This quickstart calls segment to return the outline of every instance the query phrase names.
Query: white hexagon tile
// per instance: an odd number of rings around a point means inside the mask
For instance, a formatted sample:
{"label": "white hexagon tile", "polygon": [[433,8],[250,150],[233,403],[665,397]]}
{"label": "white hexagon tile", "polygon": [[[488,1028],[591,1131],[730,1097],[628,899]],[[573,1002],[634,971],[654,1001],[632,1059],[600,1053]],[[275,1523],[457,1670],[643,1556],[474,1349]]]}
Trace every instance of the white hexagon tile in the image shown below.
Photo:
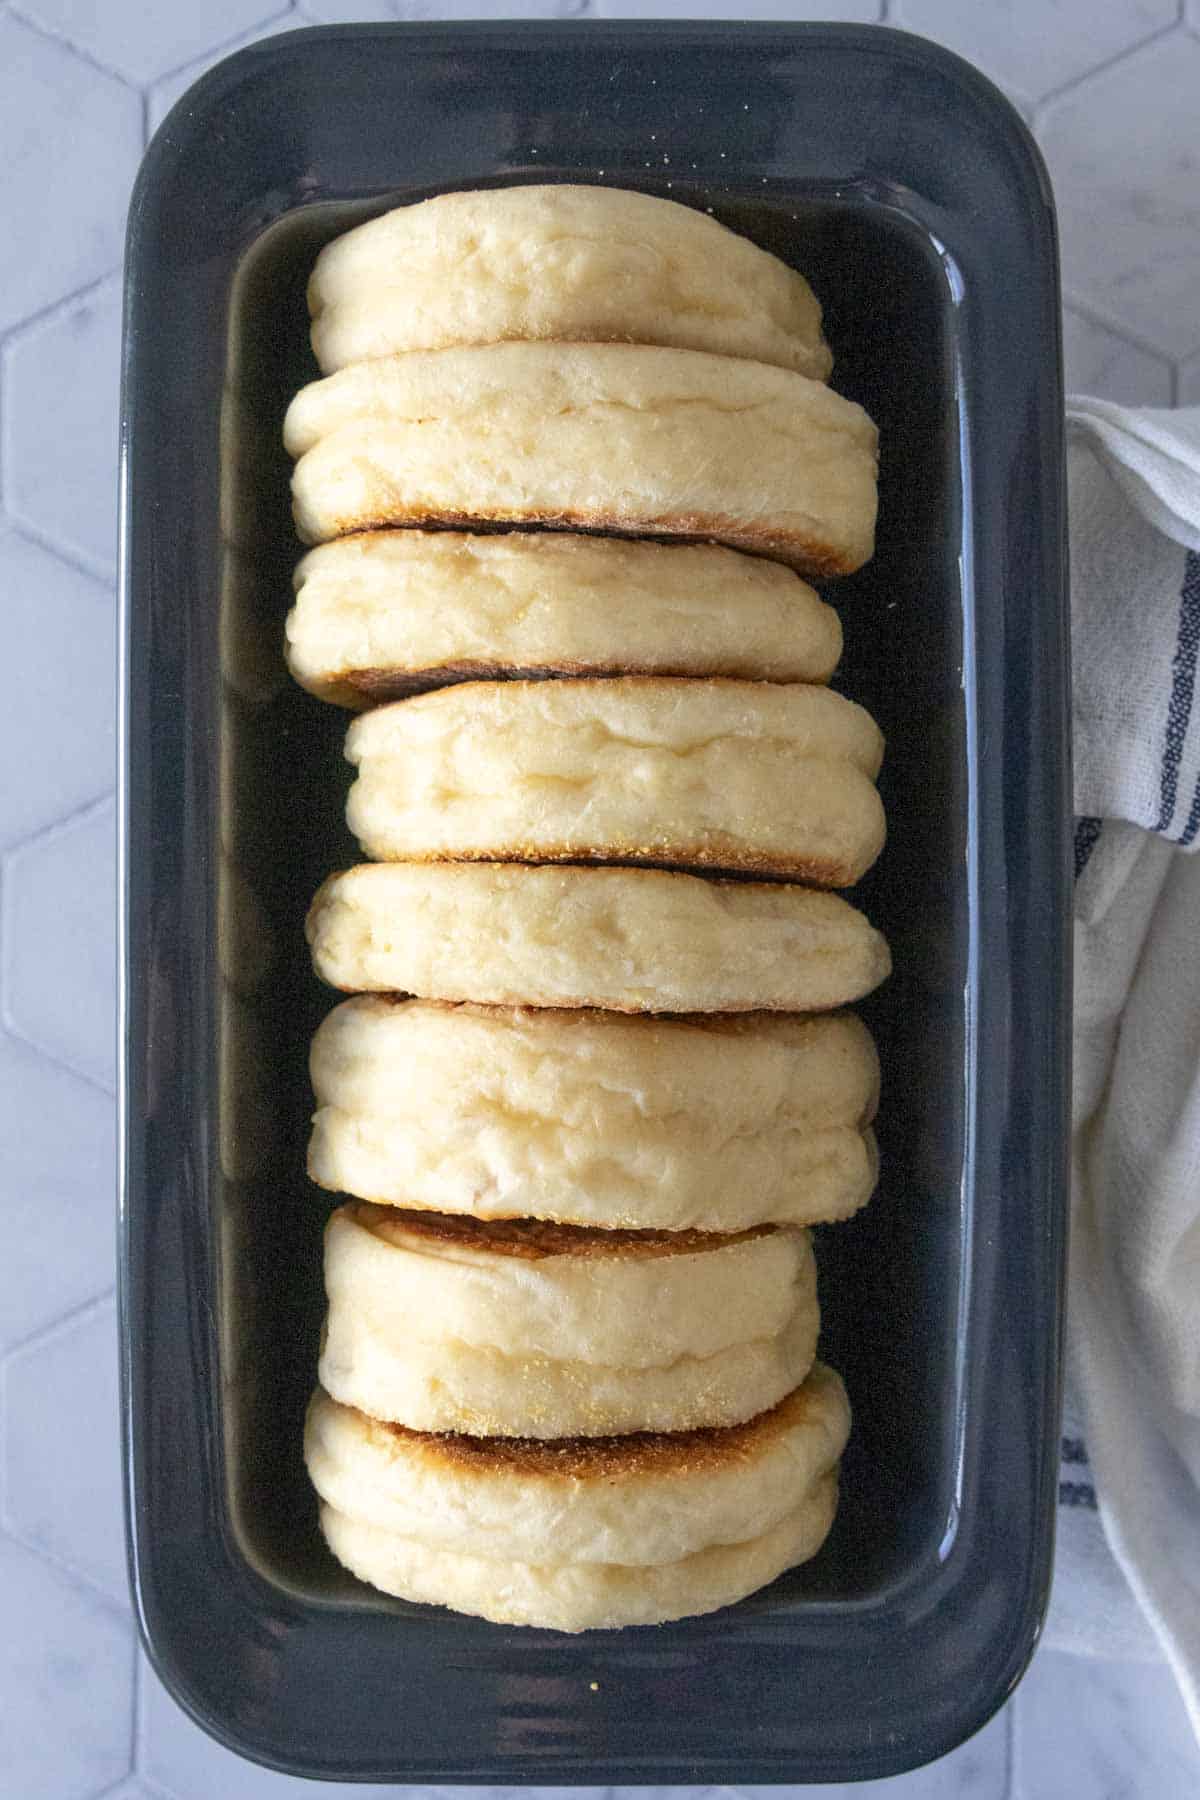
{"label": "white hexagon tile", "polygon": [[0,80],[4,89],[0,110],[0,241],[4,246],[0,291],[0,333],[73,293],[121,264],[126,207],[142,144],[142,105],[138,93],[10,13],[0,14]]}
{"label": "white hexagon tile", "polygon": [[1036,1677],[1023,1683],[1014,1700],[1016,1757],[1015,1794],[1021,1800],[1142,1800],[1194,1800],[1200,1792],[1200,1757],[1182,1704],[1165,1687],[1160,1665],[1114,1663],[1049,1653],[1038,1661]]}
{"label": "white hexagon tile", "polygon": [[109,1090],[115,1086],[115,849],[113,804],[107,801],[21,846],[3,863],[3,906],[0,915],[0,994],[6,1027],[57,1061]]}
{"label": "white hexagon tile", "polygon": [[[2,740],[10,771],[12,754],[22,745],[20,779],[0,779],[0,852],[98,798],[113,785],[115,746],[114,695],[115,614],[111,589],[16,531],[0,532],[0,600],[20,678],[7,684],[2,713]],[[11,433],[5,433],[9,459],[12,455]]]}
{"label": "white hexagon tile", "polygon": [[121,281],[116,273],[13,333],[3,351],[5,508],[15,524],[70,555],[110,582],[115,572],[116,528],[113,500],[117,476],[119,396],[113,373],[120,363]]}
{"label": "white hexagon tile", "polygon": [[[202,72],[235,49],[309,23],[444,17],[663,16],[879,19],[928,33],[979,64],[1031,117],[1057,188],[1063,239],[1067,386],[1131,403],[1200,402],[1200,1],[1170,0],[628,0],[210,0],[141,5],[122,0],[0,0],[0,596],[15,668],[0,715],[0,812],[0,1151],[6,1226],[0,1269],[0,1619],[0,1699],[0,1796],[16,1800],[256,1800],[258,1795],[349,1795],[362,1789],[297,1782],[232,1758],[184,1716],[142,1660],[136,1684],[120,1525],[113,1277],[113,595],[119,276],[125,209],[145,135]],[[931,1800],[1196,1800],[1200,1765],[1169,1676],[1160,1666],[1097,1665],[1042,1651],[1009,1708],[936,1767],[862,1790],[815,1788],[807,1793]],[[514,1790],[470,1789],[463,1800],[505,1800]],[[642,1790],[649,1800],[675,1800],[696,1790]]]}
{"label": "white hexagon tile", "polygon": [[15,1537],[99,1587],[123,1610],[129,1603],[123,1539],[120,1439],[115,1427],[119,1417],[115,1302],[110,1296],[78,1312],[10,1355],[3,1370],[3,1418],[0,1422],[5,1523]]}
{"label": "white hexagon tile", "polygon": [[940,42],[982,68],[999,85],[1035,101],[1075,81],[1174,24],[1179,16],[1178,0],[1105,0],[1087,9],[1071,0],[892,0],[890,22]]}
{"label": "white hexagon tile", "polygon": [[1171,405],[1173,384],[1170,359],[1125,337],[1083,313],[1077,306],[1064,306],[1064,350],[1066,392],[1097,395],[1121,404],[1165,407]]}
{"label": "white hexagon tile", "polygon": [[8,1536],[0,1539],[0,1593],[3,1597],[4,1628],[0,1633],[0,1766],[6,1800],[90,1800],[121,1780],[131,1768],[134,1648],[132,1626],[109,1603]]}
{"label": "white hexagon tile", "polygon": [[1200,39],[1178,29],[1127,56],[1048,105],[1035,121],[1058,201],[1065,289],[1092,303],[1100,317],[1171,358],[1185,358],[1200,347],[1200,127],[1196,97],[1200,94]]}
{"label": "white hexagon tile", "polygon": [[116,1175],[115,1124],[111,1099],[93,1084],[53,1064],[29,1046],[0,1031],[0,1169],[3,1173],[4,1252],[0,1259],[0,1354],[112,1288],[115,1276],[115,1232],[112,1203]]}
{"label": "white hexagon tile", "polygon": [[206,0],[200,5],[147,5],[131,0],[24,0],[24,12],[48,31],[136,86],[149,84],[158,77],[253,28],[279,8],[269,0]]}

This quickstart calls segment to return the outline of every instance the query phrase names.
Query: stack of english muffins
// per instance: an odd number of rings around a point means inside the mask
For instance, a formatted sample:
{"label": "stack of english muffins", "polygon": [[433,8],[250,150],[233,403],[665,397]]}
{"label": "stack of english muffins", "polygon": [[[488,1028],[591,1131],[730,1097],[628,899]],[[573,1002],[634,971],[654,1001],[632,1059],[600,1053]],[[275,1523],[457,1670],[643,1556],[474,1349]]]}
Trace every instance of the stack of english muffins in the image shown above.
{"label": "stack of english muffins", "polygon": [[329,1547],[352,1571],[390,1593],[505,1621],[568,1630],[660,1622],[729,1604],[816,1552],[831,1525],[850,1413],[840,1379],[816,1359],[819,1319],[810,1225],[849,1217],[872,1193],[878,1062],[868,1031],[847,1007],[888,974],[887,945],[837,890],[854,884],[882,850],[881,735],[865,711],[826,686],[842,651],[838,617],[805,581],[859,568],[874,545],[876,432],[864,412],[832,391],[818,303],[802,277],[700,211],[624,190],[556,185],[448,195],[385,214],[328,246],[309,282],[313,348],[325,377],[298,393],[286,416],[298,532],[314,547],[299,566],[287,640],[291,672],[315,695],[351,709],[349,822],[369,860],[325,882],[307,927],[318,973],[348,994],[315,1034],[310,1175],[344,1199],[324,1240],[328,1312],[304,1447]]}

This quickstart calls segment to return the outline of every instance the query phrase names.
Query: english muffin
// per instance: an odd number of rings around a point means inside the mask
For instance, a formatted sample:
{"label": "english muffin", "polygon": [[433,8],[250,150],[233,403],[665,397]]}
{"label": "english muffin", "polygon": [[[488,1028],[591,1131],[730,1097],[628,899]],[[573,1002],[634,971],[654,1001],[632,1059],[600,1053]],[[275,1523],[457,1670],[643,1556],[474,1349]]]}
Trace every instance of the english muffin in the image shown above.
{"label": "english muffin", "polygon": [[510,340],[632,341],[743,356],[824,380],[832,363],[821,333],[821,309],[804,277],[702,211],[638,192],[563,183],[447,194],[391,211],[335,239],[318,257],[308,288],[312,344],[320,368],[327,373],[354,362],[398,352]]}
{"label": "english muffin", "polygon": [[883,808],[873,782],[882,758],[882,736],[865,710],[829,689],[813,685],[625,677],[608,680],[517,681],[463,684],[382,707],[355,720],[347,735],[346,756],[359,770],[347,804],[347,820],[367,855],[379,860],[609,861],[772,875],[840,888],[855,883],[880,853],[885,835]]}
{"label": "english muffin", "polygon": [[756,1538],[697,1551],[673,1564],[651,1565],[528,1563],[439,1550],[348,1517],[325,1503],[319,1507],[320,1528],[333,1555],[355,1576],[394,1597],[439,1606],[501,1624],[536,1627],[568,1633],[658,1624],[721,1610],[768,1585],[787,1570],[809,1560],[821,1548],[833,1523],[839,1492],[835,1473],[820,1476],[787,1517]]}
{"label": "english muffin", "polygon": [[473,534],[414,530],[357,533],[314,548],[295,570],[296,603],[287,620],[287,658],[294,678],[319,697],[354,709],[446,683],[495,676],[647,673],[726,676],[790,682],[826,682],[842,653],[838,616],[795,573],[776,563],[710,545],[673,545],[562,533]]}
{"label": "english muffin", "polygon": [[642,1012],[824,1011],[850,1003],[874,989],[890,972],[888,945],[862,914],[836,895],[789,884],[716,881],[654,869],[451,863],[364,864],[328,878],[312,902],[306,927],[317,973],[332,986],[355,992],[384,991],[452,1001]]}
{"label": "english muffin", "polygon": [[[316,1032],[309,1064],[317,1105],[308,1157],[309,1176],[326,1188],[405,1208],[425,1208],[484,1219],[536,1218],[605,1229],[739,1231],[767,1222],[803,1224],[847,1217],[867,1200],[875,1180],[876,1156],[870,1127],[879,1095],[878,1061],[870,1033],[851,1013],[803,1017],[785,1014],[645,1018],[605,1012],[483,1007],[362,995],[336,1006]],[[652,1339],[652,1325],[643,1317],[636,1328]]]}
{"label": "english muffin", "polygon": [[735,1424],[773,1405],[802,1380],[813,1362],[819,1325],[814,1265],[806,1234],[792,1228],[730,1235],[594,1231],[522,1221],[496,1223],[359,1206],[335,1212],[325,1235],[325,1281],[330,1302],[318,1376],[326,1392],[372,1416],[421,1430],[504,1437],[554,1438]]}
{"label": "english muffin", "polygon": [[379,1423],[317,1392],[310,1408],[304,1447],[309,1473],[322,1500],[321,1525],[332,1551],[359,1577],[402,1598],[440,1604],[498,1621],[571,1631],[661,1622],[728,1605],[815,1553],[827,1534],[836,1508],[838,1462],[849,1431],[849,1409],[839,1377],[818,1363],[805,1383],[772,1409],[741,1425],[716,1430],[546,1442],[424,1435]]}
{"label": "english muffin", "polygon": [[781,560],[806,574],[833,575],[857,570],[872,554],[876,505],[876,429],[862,409],[814,380],[764,364],[693,351],[634,344],[507,343],[472,348],[420,351],[354,364],[299,391],[287,411],[283,439],[297,461],[292,482],[296,531],[309,544],[385,525],[536,525],[642,536],[712,540]]}

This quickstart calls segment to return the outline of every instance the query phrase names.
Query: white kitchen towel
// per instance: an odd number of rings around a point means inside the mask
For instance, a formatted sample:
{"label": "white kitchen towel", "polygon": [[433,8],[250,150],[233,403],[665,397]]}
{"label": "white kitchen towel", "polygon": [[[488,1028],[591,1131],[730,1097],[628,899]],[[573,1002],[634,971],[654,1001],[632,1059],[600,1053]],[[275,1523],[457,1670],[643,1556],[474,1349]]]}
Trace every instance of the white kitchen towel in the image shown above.
{"label": "white kitchen towel", "polygon": [[1067,1412],[1061,1449],[1060,1532],[1048,1641],[1102,1655],[1143,1654],[1157,1642],[1172,1665],[1200,1736],[1200,860],[1186,853],[1200,847],[1200,411],[1134,411],[1087,399],[1068,401],[1076,832],[1074,1073]]}

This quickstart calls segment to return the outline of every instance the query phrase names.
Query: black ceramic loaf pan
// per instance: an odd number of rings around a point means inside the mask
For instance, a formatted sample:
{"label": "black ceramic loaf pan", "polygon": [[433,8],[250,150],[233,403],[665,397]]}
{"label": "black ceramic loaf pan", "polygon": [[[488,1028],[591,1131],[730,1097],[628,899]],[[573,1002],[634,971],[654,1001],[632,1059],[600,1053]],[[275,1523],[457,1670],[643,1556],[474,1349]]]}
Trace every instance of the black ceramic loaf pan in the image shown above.
{"label": "black ceramic loaf pan", "polygon": [[[1037,150],[1009,105],[965,64],[916,38],[853,26],[567,23],[319,29],[271,39],[209,72],[176,107],[150,147],[132,202],[126,276],[123,440],[123,1053],[122,1332],[131,1562],[140,1623],[157,1671],[201,1725],[246,1755],[307,1776],[424,1782],[786,1782],[879,1776],[939,1755],[981,1725],[1018,1680],[1039,1632],[1051,1561],[1063,1251],[1068,1048],[1066,631],[1059,312],[1053,206]],[[697,203],[806,272],[824,302],[838,388],[869,408],[883,434],[878,553],[863,573],[832,588],[848,639],[839,685],[874,711],[887,736],[888,850],[855,897],[891,938],[897,973],[866,1009],[884,1058],[881,1188],[858,1220],[820,1233],[825,1355],[845,1374],[856,1416],[836,1530],[817,1560],[728,1612],[674,1626],[569,1639],[391,1602],[353,1582],[322,1548],[299,1448],[321,1313],[320,1233],[330,1200],[306,1184],[307,1040],[332,999],[311,976],[301,928],[307,902],[326,871],[356,859],[342,822],[344,718],[285,679],[280,639],[296,557],[279,425],[288,396],[315,373],[306,341],[305,278],[321,244],[388,205],[463,186],[529,180],[605,180]]]}

